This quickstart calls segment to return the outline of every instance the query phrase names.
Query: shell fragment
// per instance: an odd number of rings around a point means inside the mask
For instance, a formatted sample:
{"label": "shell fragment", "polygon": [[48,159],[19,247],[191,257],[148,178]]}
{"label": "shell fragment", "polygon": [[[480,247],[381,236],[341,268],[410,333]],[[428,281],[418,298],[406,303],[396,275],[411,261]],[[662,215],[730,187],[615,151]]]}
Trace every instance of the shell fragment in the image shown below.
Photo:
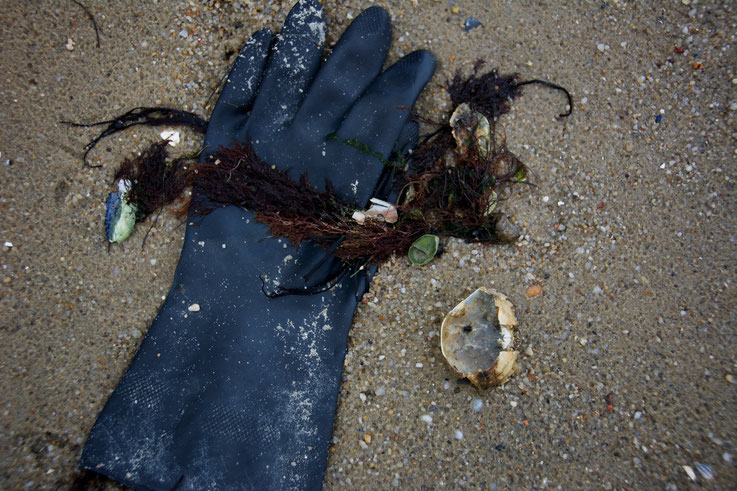
{"label": "shell fragment", "polygon": [[503,295],[492,290],[480,288],[465,299],[446,315],[441,328],[441,352],[453,369],[480,388],[484,388],[505,383],[514,373],[519,352],[515,348],[518,325],[511,302]]}
{"label": "shell fragment", "polygon": [[106,206],[105,226],[107,240],[112,243],[116,242],[120,243],[126,240],[132,233],[135,225],[137,209],[135,205],[129,203],[127,195],[132,185],[131,181],[124,179],[118,180],[118,191],[110,193],[107,199]]}

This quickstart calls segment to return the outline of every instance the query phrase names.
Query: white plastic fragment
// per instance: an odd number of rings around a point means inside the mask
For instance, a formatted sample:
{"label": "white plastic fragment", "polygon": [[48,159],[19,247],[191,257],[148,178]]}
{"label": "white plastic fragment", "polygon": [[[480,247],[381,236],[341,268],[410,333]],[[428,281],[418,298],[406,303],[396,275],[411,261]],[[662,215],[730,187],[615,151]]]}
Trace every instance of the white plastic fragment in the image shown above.
{"label": "white plastic fragment", "polygon": [[428,424],[432,424],[432,417],[428,414],[424,414],[426,415],[422,415],[420,419],[426,423]]}
{"label": "white plastic fragment", "polygon": [[164,140],[168,140],[168,145],[173,147],[177,145],[180,141],[180,135],[178,131],[172,130],[165,130],[160,133],[161,138]]}
{"label": "white plastic fragment", "polygon": [[691,481],[696,482],[696,475],[694,471],[691,467],[687,465],[683,465],[682,467],[690,479]]}
{"label": "white plastic fragment", "polygon": [[13,243],[9,241],[5,241],[3,244],[4,247],[12,248],[13,247]]}

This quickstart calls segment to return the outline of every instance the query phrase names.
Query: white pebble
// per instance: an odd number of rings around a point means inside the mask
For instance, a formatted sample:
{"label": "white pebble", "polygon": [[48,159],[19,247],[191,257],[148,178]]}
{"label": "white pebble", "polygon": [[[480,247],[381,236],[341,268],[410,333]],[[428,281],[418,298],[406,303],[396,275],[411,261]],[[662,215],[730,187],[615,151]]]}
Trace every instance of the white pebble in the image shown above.
{"label": "white pebble", "polygon": [[429,424],[433,423],[432,422],[432,417],[428,414],[424,414],[426,415],[422,415],[420,419],[426,423]]}
{"label": "white pebble", "polygon": [[364,393],[360,393],[359,396],[360,400],[365,403],[367,399],[366,395]]}
{"label": "white pebble", "polygon": [[199,312],[200,310],[200,305],[196,303],[194,303],[188,307],[188,311],[193,312]]}
{"label": "white pebble", "polygon": [[461,440],[463,439],[463,434],[460,430],[456,430],[454,433],[456,439]]}
{"label": "white pebble", "polygon": [[518,404],[518,402],[516,401],[510,401],[510,403],[511,407],[516,408]]}

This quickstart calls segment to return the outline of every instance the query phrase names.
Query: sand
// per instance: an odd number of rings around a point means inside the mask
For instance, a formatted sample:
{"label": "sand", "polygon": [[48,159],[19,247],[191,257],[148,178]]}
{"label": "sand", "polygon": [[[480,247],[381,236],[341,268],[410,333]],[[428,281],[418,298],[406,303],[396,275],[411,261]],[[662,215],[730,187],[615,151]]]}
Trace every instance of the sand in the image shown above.
{"label": "sand", "polygon": [[[555,118],[566,106],[560,93],[531,85],[501,122],[509,146],[532,170],[535,187],[523,187],[503,208],[523,229],[523,238],[509,246],[483,246],[447,240],[445,254],[424,267],[413,267],[401,256],[383,266],[355,316],[324,488],[601,488],[680,489],[701,485],[725,489],[736,485],[737,429],[736,205],[737,89],[737,5],[727,1],[596,2],[436,1],[384,1],[395,22],[391,61],[419,47],[431,50],[439,61],[436,75],[417,106],[420,112],[435,120],[447,117],[450,105],[442,83],[458,69],[468,72],[479,57],[501,71],[554,81],[568,88],[577,104],[570,119]],[[0,488],[64,488],[78,476],[75,463],[92,424],[135,352],[170,285],[185,230],[173,216],[164,212],[140,247],[150,221],[127,242],[107,249],[103,229],[104,203],[117,163],[159,136],[155,129],[130,130],[100,144],[89,157],[100,169],[84,167],[81,152],[96,131],[68,128],[60,120],[97,121],[141,105],[166,105],[208,114],[207,100],[250,31],[280,26],[292,2],[183,2],[85,1],[101,28],[99,49],[89,17],[73,1],[3,1],[0,26],[4,46],[0,60],[0,324]],[[480,285],[502,291],[513,301],[529,353],[519,360],[520,373],[501,389],[477,390],[453,373],[440,354],[439,331],[443,315]],[[324,2],[332,42],[368,2]],[[198,136],[184,131],[181,152],[197,150]],[[469,16],[482,23],[467,33],[462,27]],[[543,293],[529,299],[528,286],[539,285]],[[693,468],[695,484],[683,466]]]}

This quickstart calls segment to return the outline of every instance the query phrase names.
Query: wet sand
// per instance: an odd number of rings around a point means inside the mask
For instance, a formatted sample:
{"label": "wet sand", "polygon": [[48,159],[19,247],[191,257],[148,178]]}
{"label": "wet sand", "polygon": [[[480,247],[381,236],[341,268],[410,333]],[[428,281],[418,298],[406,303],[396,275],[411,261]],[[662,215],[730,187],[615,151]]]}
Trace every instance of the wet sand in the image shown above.
{"label": "wet sand", "polygon": [[[442,83],[458,69],[468,73],[479,57],[491,68],[552,81],[569,89],[577,105],[571,118],[558,119],[566,100],[557,92],[531,85],[500,122],[509,146],[532,170],[535,187],[523,187],[503,207],[524,231],[517,244],[485,247],[449,239],[445,254],[424,267],[413,267],[401,256],[383,266],[355,316],[325,482],[325,488],[599,488],[680,489],[702,485],[725,489],[737,483],[737,398],[736,233],[737,65],[736,5],[730,2],[602,2],[586,3],[419,0],[384,2],[395,23],[390,61],[419,47],[431,50],[439,61],[437,73],[418,105],[419,112],[437,120],[448,116],[450,105]],[[141,247],[149,222],[139,227],[129,241],[108,251],[104,239],[104,204],[117,163],[158,137],[158,129],[134,129],[102,142],[89,157],[100,169],[84,167],[80,154],[96,131],[68,128],[60,120],[97,121],[141,105],[166,105],[209,114],[205,103],[250,31],[280,27],[292,2],[158,2],[141,9],[139,1],[85,1],[101,28],[99,49],[90,19],[78,5],[68,1],[10,2],[3,3],[0,105],[0,268],[0,488],[64,488],[77,477],[75,463],[94,420],[134,354],[171,283],[185,230],[174,216],[163,213]],[[515,305],[524,341],[532,350],[519,361],[520,374],[501,389],[479,391],[456,376],[440,355],[439,330],[444,314],[480,285],[504,292]],[[368,2],[325,2],[329,42],[334,40]],[[196,151],[200,138],[184,131],[181,152]],[[543,294],[531,299],[525,294],[529,285],[540,285]],[[467,33],[462,27],[469,16],[482,23]],[[691,466],[699,483],[692,482],[683,466]]]}

